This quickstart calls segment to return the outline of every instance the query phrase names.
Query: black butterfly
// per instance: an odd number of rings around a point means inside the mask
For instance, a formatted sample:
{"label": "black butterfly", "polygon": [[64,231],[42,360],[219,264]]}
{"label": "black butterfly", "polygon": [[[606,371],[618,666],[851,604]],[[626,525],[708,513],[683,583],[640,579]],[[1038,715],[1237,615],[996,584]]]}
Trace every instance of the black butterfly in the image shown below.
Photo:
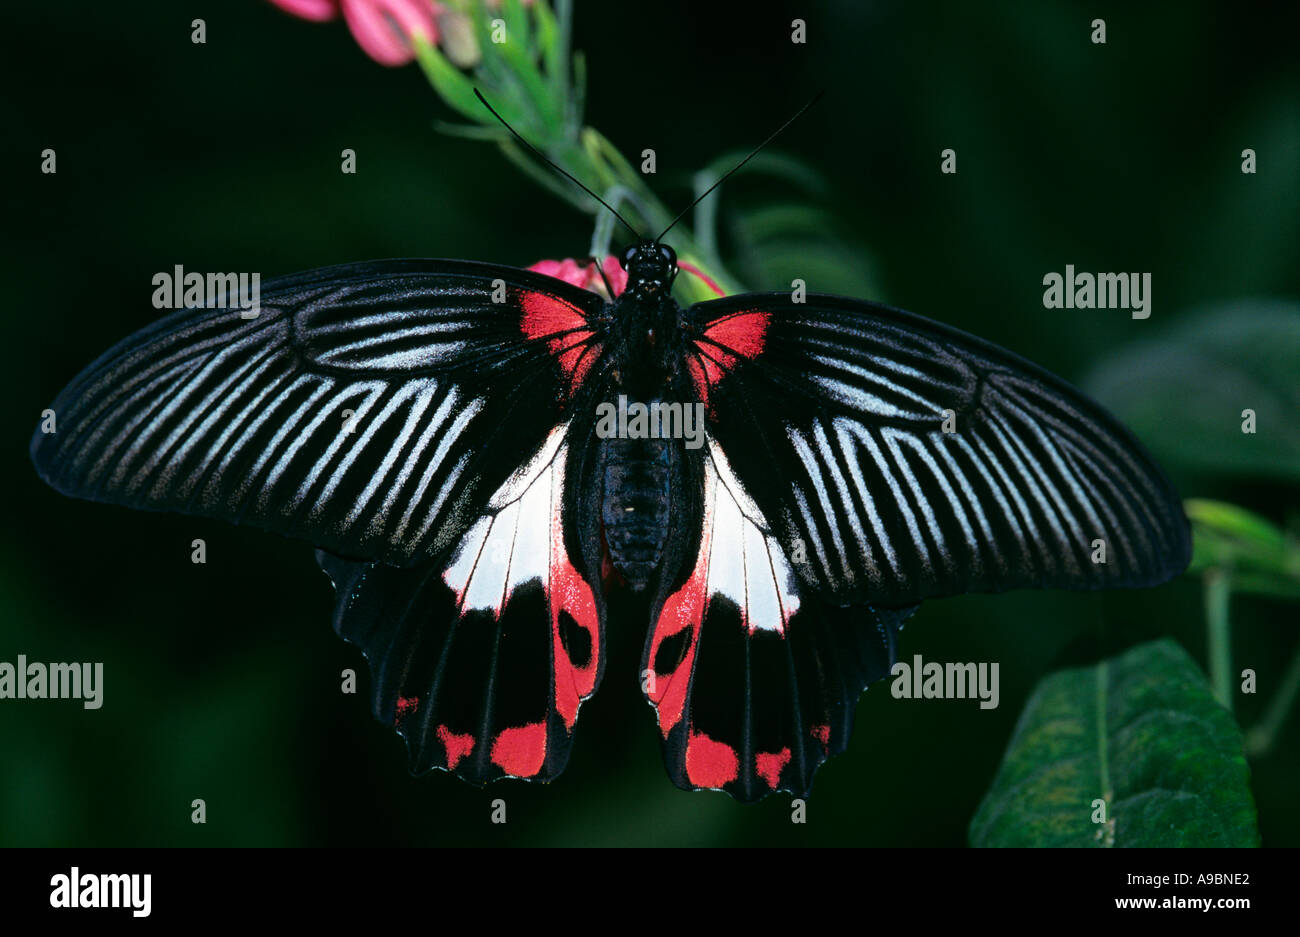
{"label": "black butterfly", "polygon": [[[182,310],[131,336],[85,370],[56,399],[57,433],[35,432],[31,452],[40,476],[65,495],[228,520],[311,541],[338,591],[334,628],[363,649],[372,667],[375,716],[407,737],[415,771],[442,767],[476,783],[503,776],[551,780],[565,767],[579,705],[596,690],[605,665],[602,570],[648,597],[651,620],[641,669],[674,781],[684,788],[722,788],[747,801],[779,788],[804,795],[820,762],[845,748],[859,691],[891,669],[898,629],[923,598],[1022,587],[1089,589],[1156,585],[1183,570],[1189,558],[1188,528],[1173,489],[1137,442],[1106,412],[1045,371],[976,338],[896,309],[827,295],[743,294],[680,308],[668,293],[677,267],[672,249],[646,240],[623,255],[629,286],[615,301],[549,277],[509,267],[450,261],[390,261],[325,268],[268,284],[255,320],[232,309]],[[630,401],[703,405],[705,445],[682,438],[601,438],[597,409],[623,395]],[[1091,562],[1095,539],[1107,543],[1107,563]]]}
{"label": "black butterfly", "polygon": [[[372,670],[374,715],[406,737],[415,772],[441,767],[475,783],[505,777],[552,780],[565,768],[580,704],[595,692],[605,666],[606,590],[622,585],[640,597],[649,625],[641,667],[642,691],[656,708],[668,771],[681,788],[719,788],[750,801],[778,789],[807,795],[817,766],[846,747],[859,692],[893,667],[898,630],[923,598],[1022,587],[1092,589],[1158,585],[1186,568],[1189,530],[1174,490],[1140,445],[1109,414],[1049,373],[975,337],[893,308],[826,295],[743,294],[681,308],[670,296],[677,256],[659,240],[638,240],[621,258],[629,284],[614,301],[548,276],[509,267],[456,261],[398,260],[324,268],[267,284],[256,319],[217,308],[180,311],[127,338],[80,374],[54,401],[57,433],[35,432],[30,453],[42,479],[69,496],[228,520],[311,541],[337,590],[334,629],[363,650]],[[1105,541],[1106,563],[1093,563],[1094,540]],[[615,403],[632,418],[606,419]]]}

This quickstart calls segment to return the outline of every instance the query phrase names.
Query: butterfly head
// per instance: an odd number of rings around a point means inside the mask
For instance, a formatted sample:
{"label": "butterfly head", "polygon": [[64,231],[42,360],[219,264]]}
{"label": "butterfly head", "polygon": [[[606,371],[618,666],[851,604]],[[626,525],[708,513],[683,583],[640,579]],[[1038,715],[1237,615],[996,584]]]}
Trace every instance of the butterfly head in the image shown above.
{"label": "butterfly head", "polygon": [[628,247],[619,260],[628,275],[628,283],[625,292],[635,299],[656,300],[667,295],[678,270],[677,254],[670,246],[646,240]]}

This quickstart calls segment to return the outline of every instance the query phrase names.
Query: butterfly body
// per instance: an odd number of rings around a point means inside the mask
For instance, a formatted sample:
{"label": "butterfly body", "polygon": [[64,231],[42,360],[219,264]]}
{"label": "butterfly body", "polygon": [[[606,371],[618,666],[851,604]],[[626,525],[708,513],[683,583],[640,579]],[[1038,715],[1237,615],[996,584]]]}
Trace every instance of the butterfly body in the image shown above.
{"label": "butterfly body", "polygon": [[655,571],[661,566],[673,503],[675,489],[682,485],[680,469],[683,455],[670,439],[618,439],[601,440],[602,483],[602,532],[612,565],[634,591],[644,591]]}
{"label": "butterfly body", "polygon": [[688,513],[699,497],[686,498],[686,486],[697,485],[703,474],[682,443],[684,426],[681,416],[695,404],[685,372],[687,332],[684,312],[669,292],[678,268],[672,247],[642,241],[626,250],[621,263],[629,274],[626,288],[607,305],[608,339],[598,352],[599,364],[593,368],[595,384],[573,422],[604,427],[597,412],[602,405],[613,418],[596,442],[600,491],[578,496],[577,504],[600,502],[600,539],[621,582],[637,592],[645,591],[657,573],[671,577],[677,570],[665,569],[664,557],[674,508]]}
{"label": "butterfly body", "polygon": [[[1058,378],[976,337],[890,307],[827,295],[742,294],[681,308],[670,295],[677,260],[667,246],[641,241],[622,256],[629,286],[612,300],[552,278],[506,266],[442,260],[385,261],[328,268],[265,283],[256,319],[228,309],[187,309],[146,326],[87,367],[54,400],[58,431],[37,428],[30,450],[39,475],[63,494],[225,520],[309,541],[336,588],[334,630],[360,647],[370,664],[372,713],[407,739],[413,770],[445,769],[477,784],[503,777],[554,780],[566,765],[580,708],[605,674],[606,583],[617,580],[638,594],[649,624],[640,666],[617,662],[654,708],[668,773],[681,788],[717,788],[749,801],[778,790],[807,795],[818,765],[847,746],[859,693],[891,670],[903,621],[927,598],[1022,587],[1084,589],[1151,586],[1184,569],[1191,545],[1176,493],[1139,444],[1114,418]],[[672,432],[645,433],[613,411],[677,407]]]}

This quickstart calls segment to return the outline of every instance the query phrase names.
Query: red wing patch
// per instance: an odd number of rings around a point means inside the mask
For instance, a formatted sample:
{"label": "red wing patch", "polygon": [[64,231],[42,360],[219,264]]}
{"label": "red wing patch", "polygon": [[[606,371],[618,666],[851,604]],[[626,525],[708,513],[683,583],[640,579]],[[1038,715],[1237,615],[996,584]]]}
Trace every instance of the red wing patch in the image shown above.
{"label": "red wing patch", "polygon": [[419,697],[399,697],[396,704],[394,725],[400,725],[401,721],[410,713],[414,712],[418,707],[419,701]]}
{"label": "red wing patch", "polygon": [[[650,634],[649,644],[642,670],[647,698],[656,707],[660,730],[665,739],[679,724],[686,704],[696,648],[708,598],[708,565],[712,530],[706,519],[696,566],[686,584],[667,598]],[[680,646],[680,650],[665,657],[662,652],[669,641]]]}
{"label": "red wing patch", "polygon": [[492,743],[491,760],[508,776],[522,778],[533,777],[540,773],[545,761],[547,749],[547,728],[545,723],[540,723],[505,729],[498,733]]}
{"label": "red wing patch", "polygon": [[445,724],[437,728],[436,737],[443,746],[446,753],[446,770],[454,770],[463,758],[471,752],[474,746],[474,735],[452,733]]}
{"label": "red wing patch", "polygon": [[762,353],[766,343],[767,332],[770,322],[770,312],[758,310],[745,310],[727,315],[710,324],[694,342],[695,353],[688,358],[688,367],[700,401],[708,404],[710,388],[721,380],[735,365],[740,357],[753,359]]}
{"label": "red wing patch", "polygon": [[756,770],[760,777],[775,791],[782,772],[791,759],[791,751],[789,747],[785,747],[779,753],[759,753],[756,757]]}
{"label": "red wing patch", "polygon": [[692,732],[689,736],[684,760],[687,777],[693,787],[719,789],[735,781],[739,773],[739,764],[736,750],[727,744],[715,741],[704,734]]}
{"label": "red wing patch", "polygon": [[529,339],[546,341],[551,352],[558,359],[567,381],[567,395],[572,397],[599,356],[601,345],[595,339],[595,334],[582,310],[558,298],[541,292],[524,290],[519,293],[519,302],[523,312],[520,324],[521,330]]}
{"label": "red wing patch", "polygon": [[552,638],[552,658],[555,662],[555,707],[569,731],[573,728],[581,702],[594,693],[598,678],[601,653],[599,616],[596,606],[595,593],[571,562],[565,549],[561,510],[562,479],[556,479],[551,525],[551,560],[548,592]]}

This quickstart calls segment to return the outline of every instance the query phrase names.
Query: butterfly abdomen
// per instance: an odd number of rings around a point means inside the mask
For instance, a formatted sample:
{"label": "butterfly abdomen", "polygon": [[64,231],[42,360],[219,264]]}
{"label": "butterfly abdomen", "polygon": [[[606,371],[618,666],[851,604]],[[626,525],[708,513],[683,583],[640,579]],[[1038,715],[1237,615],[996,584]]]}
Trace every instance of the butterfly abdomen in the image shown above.
{"label": "butterfly abdomen", "polygon": [[601,498],[602,524],[612,563],[634,590],[642,591],[661,561],[668,532],[671,497],[671,471],[674,455],[672,439],[627,439],[613,438],[602,441],[601,462],[602,493]]}

